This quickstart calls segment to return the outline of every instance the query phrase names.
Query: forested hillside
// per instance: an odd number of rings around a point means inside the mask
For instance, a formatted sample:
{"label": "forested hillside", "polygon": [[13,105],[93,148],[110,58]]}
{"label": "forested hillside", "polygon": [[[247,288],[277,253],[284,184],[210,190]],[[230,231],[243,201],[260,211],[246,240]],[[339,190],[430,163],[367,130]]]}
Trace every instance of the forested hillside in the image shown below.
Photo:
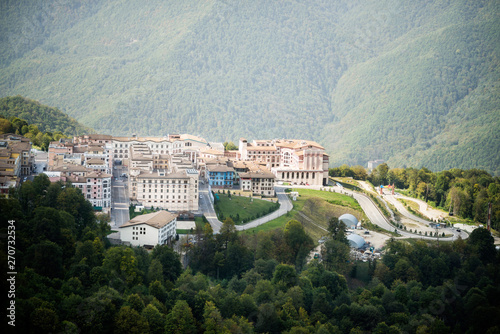
{"label": "forested hillside", "polygon": [[[80,135],[93,132],[93,130],[80,124],[75,120],[59,110],[55,108],[43,105],[36,101],[24,98],[20,96],[0,98],[0,118],[10,119],[12,124],[12,130],[7,127],[0,127],[0,132],[7,132],[12,131],[24,135],[30,131],[27,129],[22,129],[23,125],[37,127],[38,130],[32,135],[36,136],[38,132],[58,132],[67,135]],[[19,125],[19,121],[26,123]],[[0,124],[5,125],[4,122]]]}
{"label": "forested hillside", "polygon": [[343,223],[332,217],[328,224],[328,237],[322,248],[322,261],[314,260],[307,262],[305,258],[313,246],[313,241],[305,232],[301,222],[290,220],[283,229],[249,235],[237,233],[232,222],[226,219],[219,234],[214,235],[208,223],[203,231],[197,231],[197,243],[184,245],[189,267],[182,269],[179,254],[166,245],[157,245],[151,252],[139,247],[111,246],[106,237],[110,232],[109,219],[106,215],[94,216],[91,204],[85,199],[80,190],[62,182],[51,183],[44,173],[11,192],[10,199],[0,199],[0,232],[7,237],[0,240],[4,276],[3,287],[7,297],[1,300],[7,315],[6,333],[237,333],[488,333],[498,333],[500,326],[500,253],[495,249],[493,237],[485,228],[478,228],[466,239],[437,245],[427,244],[423,241],[390,240],[381,260],[371,262],[349,261],[349,248]]}
{"label": "forested hillside", "polygon": [[277,137],[310,138],[323,144],[331,155],[332,164],[366,164],[366,160],[383,158],[394,167],[425,165],[433,170],[452,168],[481,168],[499,176],[500,157],[499,62],[500,4],[496,0],[370,1],[255,1],[244,3],[225,1],[152,1],[138,3],[133,1],[49,1],[33,3],[26,1],[4,1],[0,5],[0,96],[20,94],[60,108],[83,123],[103,133],[158,135],[179,132],[198,134],[212,140],[228,140]]}

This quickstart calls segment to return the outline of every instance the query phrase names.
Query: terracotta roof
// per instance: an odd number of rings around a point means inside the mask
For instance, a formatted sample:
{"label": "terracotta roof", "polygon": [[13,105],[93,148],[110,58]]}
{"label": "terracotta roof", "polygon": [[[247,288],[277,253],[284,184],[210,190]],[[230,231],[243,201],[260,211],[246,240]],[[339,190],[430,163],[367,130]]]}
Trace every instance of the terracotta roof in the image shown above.
{"label": "terracotta roof", "polygon": [[112,175],[104,173],[96,172],[88,172],[85,177],[90,178],[111,178],[112,176]]}
{"label": "terracotta roof", "polygon": [[177,218],[177,215],[164,210],[138,216],[130,220],[126,223],[120,226],[121,228],[146,224],[152,227],[159,229],[163,227],[172,221]]}
{"label": "terracotta roof", "polygon": [[113,138],[111,135],[97,134],[90,134],[88,135],[89,139],[98,140],[109,140]]}
{"label": "terracotta roof", "polygon": [[50,171],[54,171],[67,172],[65,171],[74,172],[87,172],[88,170],[87,168],[81,165],[69,164],[64,164],[63,165],[50,168]]}
{"label": "terracotta roof", "polygon": [[251,145],[247,146],[247,151],[277,151],[277,148],[274,146],[249,146]]}
{"label": "terracotta roof", "polygon": [[272,173],[267,171],[258,170],[260,171],[252,171],[244,173],[239,173],[239,177],[244,179],[245,178],[270,178],[274,179],[275,177],[276,176]]}
{"label": "terracotta roof", "polygon": [[204,143],[208,143],[207,142],[204,138],[198,136],[187,134],[181,134],[180,136],[181,140],[191,140],[200,142]]}
{"label": "terracotta roof", "polygon": [[323,147],[316,142],[307,140],[297,140],[293,139],[295,140],[276,140],[274,144],[278,147],[286,147],[296,149],[306,148],[306,147],[310,146],[321,149],[325,149]]}
{"label": "terracotta roof", "polygon": [[209,149],[205,149],[200,151],[202,152],[200,153],[204,154],[208,154],[222,156],[224,155],[224,152],[218,151],[219,150]]}
{"label": "terracotta roof", "polygon": [[234,172],[234,168],[226,166],[227,165],[207,165],[207,169],[211,172]]}

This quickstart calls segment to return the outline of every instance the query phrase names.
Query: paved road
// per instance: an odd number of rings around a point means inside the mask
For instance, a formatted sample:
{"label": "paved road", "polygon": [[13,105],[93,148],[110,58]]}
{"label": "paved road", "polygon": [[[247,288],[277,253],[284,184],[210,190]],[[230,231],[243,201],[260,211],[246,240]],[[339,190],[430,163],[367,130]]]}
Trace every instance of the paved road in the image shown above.
{"label": "paved road", "polygon": [[[118,227],[126,223],[130,219],[129,210],[129,199],[127,191],[127,179],[123,178],[117,177],[121,170],[113,170],[113,174],[115,175],[112,179],[112,198],[111,225],[112,229],[118,230]],[[107,237],[120,239],[119,233],[113,233]]]}
{"label": "paved road", "polygon": [[384,216],[380,210],[372,201],[368,196],[361,193],[355,192],[345,188],[336,186],[333,186],[329,188],[338,193],[349,195],[356,199],[365,213],[368,219],[374,224],[386,230],[393,232],[395,228],[389,223],[388,219]]}
{"label": "paved road", "polygon": [[278,198],[280,204],[280,208],[272,213],[252,221],[244,225],[237,225],[236,228],[238,230],[245,230],[256,227],[284,215],[292,209],[293,205],[284,191],[284,188],[279,187],[275,187],[276,194]]}
{"label": "paved road", "polygon": [[213,204],[209,196],[208,186],[204,185],[200,185],[199,190],[200,197],[199,200],[199,210],[204,214],[211,226],[214,233],[219,233],[222,223],[218,219],[214,209]]}
{"label": "paved road", "polygon": [[[244,225],[236,225],[236,229],[240,231],[256,227],[279,217],[285,214],[293,208],[293,206],[288,197],[283,190],[286,188],[275,187],[276,192],[280,205],[279,209],[272,213],[252,221]],[[199,190],[200,196],[199,209],[205,216],[211,225],[214,233],[219,233],[222,223],[218,220],[211,200],[210,199],[207,186],[201,185]]]}
{"label": "paved road", "polygon": [[[386,217],[382,213],[375,203],[367,196],[363,194],[351,191],[351,190],[335,186],[329,188],[336,192],[351,195],[356,199],[371,222],[388,231],[394,232],[395,228],[391,225]],[[468,234],[462,231],[459,234],[455,229],[448,228],[440,230],[446,234],[452,234],[452,237],[439,238],[427,236],[423,236],[400,230],[397,232],[403,237],[430,240],[436,240],[438,239],[448,241],[456,240],[459,236],[463,239],[467,238]],[[429,222],[410,214],[406,209],[400,212],[404,215],[408,214],[409,219],[417,218],[428,224]],[[390,196],[395,197],[391,195],[384,195],[384,199]],[[395,207],[399,210],[398,206]]]}
{"label": "paved road", "polygon": [[[421,218],[409,212],[403,204],[397,200],[398,195],[384,195],[384,199],[386,200],[396,207],[396,208],[401,214],[407,218],[425,225],[430,225],[431,221]],[[464,231],[458,232],[453,228],[442,228],[440,233],[445,232],[445,234],[453,234],[453,237],[449,238],[440,238],[446,240],[457,240],[459,235],[463,239],[467,238],[468,234]]]}

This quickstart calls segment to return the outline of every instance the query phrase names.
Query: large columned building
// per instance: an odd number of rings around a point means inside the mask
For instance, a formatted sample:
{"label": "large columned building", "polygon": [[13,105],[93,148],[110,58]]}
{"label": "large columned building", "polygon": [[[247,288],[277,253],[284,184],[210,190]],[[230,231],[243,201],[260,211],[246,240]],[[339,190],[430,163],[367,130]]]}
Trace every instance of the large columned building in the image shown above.
{"label": "large columned building", "polygon": [[287,140],[283,139],[269,140],[255,140],[249,143],[246,139],[242,138],[239,142],[239,153],[241,160],[253,161],[265,164],[268,169],[275,175],[277,181],[287,182],[299,185],[326,185],[328,182],[328,177],[329,157],[322,146],[313,141],[301,140]]}

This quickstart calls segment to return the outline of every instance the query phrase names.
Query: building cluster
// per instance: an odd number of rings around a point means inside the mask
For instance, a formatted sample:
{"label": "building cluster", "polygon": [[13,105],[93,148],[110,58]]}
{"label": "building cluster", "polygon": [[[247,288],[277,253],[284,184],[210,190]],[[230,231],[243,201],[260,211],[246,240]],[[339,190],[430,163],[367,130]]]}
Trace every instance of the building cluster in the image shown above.
{"label": "building cluster", "polygon": [[[210,143],[201,137],[185,134],[168,135],[163,137],[139,137],[135,135],[123,137],[95,134],[91,134],[52,142],[49,144],[47,173],[52,181],[70,181],[76,187],[80,188],[85,197],[97,208],[111,208],[111,182],[114,166],[121,165],[126,169],[128,177],[128,195],[131,201],[144,206],[166,209],[172,211],[198,211],[199,183],[206,183],[210,189],[235,189],[255,195],[274,196],[274,187],[276,183],[288,183],[292,185],[323,185],[327,183],[329,158],[322,146],[314,141],[277,139],[271,140],[254,140],[250,142],[243,138],[240,139],[238,150],[227,151],[221,143]],[[0,189],[3,194],[7,193],[9,188],[18,184],[22,176],[31,174],[33,164],[29,139],[19,135],[5,134],[0,137]]]}
{"label": "building cluster", "polygon": [[8,197],[10,187],[15,188],[20,184],[22,178],[31,174],[33,166],[33,158],[31,154],[31,143],[29,139],[22,136],[10,133],[0,135],[0,197]]}
{"label": "building cluster", "polygon": [[[329,158],[322,146],[313,141],[276,139],[272,140],[255,140],[250,142],[240,138],[238,150],[226,151],[222,143],[210,143],[200,137],[184,134],[159,137],[120,137],[96,134],[90,134],[67,139],[62,139],[50,143],[47,156],[47,168],[44,172],[52,182],[64,181],[79,189],[96,210],[110,211],[112,206],[112,182],[117,176],[117,166],[121,170],[122,176],[127,177],[128,198],[131,202],[147,208],[158,208],[166,210],[156,215],[145,215],[131,220],[123,226],[122,235],[133,245],[158,244],[167,243],[175,234],[177,214],[199,211],[199,197],[200,184],[206,185],[209,191],[213,189],[234,189],[254,195],[273,197],[275,184],[306,185],[323,185],[327,183]],[[34,164],[31,152],[32,146],[29,139],[16,134],[2,134],[0,138],[0,195],[7,196],[10,187],[16,187],[32,173]]]}

